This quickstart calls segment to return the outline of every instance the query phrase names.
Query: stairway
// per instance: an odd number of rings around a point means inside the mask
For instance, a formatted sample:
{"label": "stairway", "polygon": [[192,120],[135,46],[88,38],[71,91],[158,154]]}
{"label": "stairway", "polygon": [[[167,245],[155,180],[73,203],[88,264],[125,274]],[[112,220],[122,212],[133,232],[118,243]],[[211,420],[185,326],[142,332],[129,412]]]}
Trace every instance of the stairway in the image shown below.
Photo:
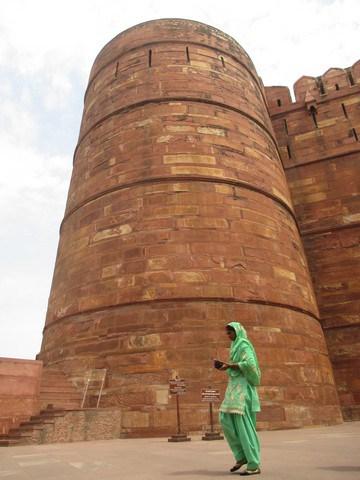
{"label": "stairway", "polygon": [[40,411],[38,415],[31,416],[29,420],[21,422],[17,428],[10,429],[8,433],[0,435],[0,447],[41,443],[42,432],[49,426],[53,425],[58,417],[65,416],[66,411],[80,409],[82,396],[71,383],[64,373],[53,368],[44,367],[43,369],[40,387],[39,402],[39,407]]}
{"label": "stairway", "polygon": [[65,416],[65,410],[55,409],[50,406],[46,410],[42,410],[38,415],[33,416],[27,421],[21,423],[19,427],[10,429],[7,434],[0,434],[0,447],[16,446],[34,444],[40,443],[40,440],[42,432],[48,425],[53,425],[57,417]]}
{"label": "stairway", "polygon": [[55,409],[71,410],[80,408],[82,397],[81,393],[75,388],[63,372],[62,372],[53,368],[44,367],[40,387],[40,409],[45,410],[48,405],[52,405]]}

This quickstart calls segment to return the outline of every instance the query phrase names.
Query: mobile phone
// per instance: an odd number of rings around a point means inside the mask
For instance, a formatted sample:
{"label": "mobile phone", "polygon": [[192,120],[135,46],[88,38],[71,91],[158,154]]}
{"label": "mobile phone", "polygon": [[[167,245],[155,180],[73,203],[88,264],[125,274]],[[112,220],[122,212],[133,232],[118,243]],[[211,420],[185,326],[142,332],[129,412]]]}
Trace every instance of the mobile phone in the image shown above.
{"label": "mobile phone", "polygon": [[214,361],[214,368],[219,369],[225,364],[221,361],[216,359]]}

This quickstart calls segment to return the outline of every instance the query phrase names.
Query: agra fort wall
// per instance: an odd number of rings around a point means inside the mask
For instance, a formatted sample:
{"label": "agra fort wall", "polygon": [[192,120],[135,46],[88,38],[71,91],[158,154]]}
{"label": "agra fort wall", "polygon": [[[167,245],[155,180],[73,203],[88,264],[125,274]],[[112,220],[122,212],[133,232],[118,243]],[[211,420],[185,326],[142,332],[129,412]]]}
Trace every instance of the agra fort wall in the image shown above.
{"label": "agra fort wall", "polygon": [[360,61],[346,69],[332,68],[320,77],[301,77],[294,85],[296,101],[292,103],[289,90],[285,87],[270,87],[266,89],[270,112],[304,245],[311,272],[320,313],[321,321],[329,350],[343,413],[345,419],[360,419],[360,279],[360,156]]}

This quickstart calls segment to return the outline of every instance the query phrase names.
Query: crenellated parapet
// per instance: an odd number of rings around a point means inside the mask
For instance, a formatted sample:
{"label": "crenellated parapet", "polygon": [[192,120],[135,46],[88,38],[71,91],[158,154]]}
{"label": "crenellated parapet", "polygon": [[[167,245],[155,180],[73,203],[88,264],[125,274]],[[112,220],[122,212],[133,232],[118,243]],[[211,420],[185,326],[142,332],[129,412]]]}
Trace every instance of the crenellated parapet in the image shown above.
{"label": "crenellated parapet", "polygon": [[265,87],[266,98],[270,109],[282,109],[287,106],[294,103],[303,103],[308,92],[318,101],[321,101],[329,94],[336,92],[343,95],[343,90],[352,87],[360,86],[360,59],[350,67],[346,68],[329,68],[323,75],[316,77],[304,75],[295,82],[293,88],[295,98],[295,102],[292,101],[289,88],[284,86],[277,86]]}
{"label": "crenellated parapet", "polygon": [[320,77],[303,76],[294,84],[295,102],[291,98],[290,91],[287,87],[279,86],[265,87],[265,93],[269,110],[279,147],[281,158],[285,168],[292,168],[303,163],[309,163],[359,150],[360,122],[358,113],[360,104],[360,60],[351,67],[343,69],[339,68],[330,68]]}

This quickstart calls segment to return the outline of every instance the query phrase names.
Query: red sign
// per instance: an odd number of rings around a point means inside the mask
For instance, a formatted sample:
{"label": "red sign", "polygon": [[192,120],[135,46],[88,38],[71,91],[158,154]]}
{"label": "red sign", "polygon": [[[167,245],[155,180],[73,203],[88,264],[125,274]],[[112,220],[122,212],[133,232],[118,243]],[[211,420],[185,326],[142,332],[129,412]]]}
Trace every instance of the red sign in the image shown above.
{"label": "red sign", "polygon": [[220,400],[220,391],[215,389],[202,389],[201,393],[202,401],[205,402],[215,402]]}
{"label": "red sign", "polygon": [[170,394],[174,395],[178,395],[185,394],[186,392],[186,384],[184,379],[181,379],[178,378],[174,379],[170,379],[169,382],[169,390]]}

